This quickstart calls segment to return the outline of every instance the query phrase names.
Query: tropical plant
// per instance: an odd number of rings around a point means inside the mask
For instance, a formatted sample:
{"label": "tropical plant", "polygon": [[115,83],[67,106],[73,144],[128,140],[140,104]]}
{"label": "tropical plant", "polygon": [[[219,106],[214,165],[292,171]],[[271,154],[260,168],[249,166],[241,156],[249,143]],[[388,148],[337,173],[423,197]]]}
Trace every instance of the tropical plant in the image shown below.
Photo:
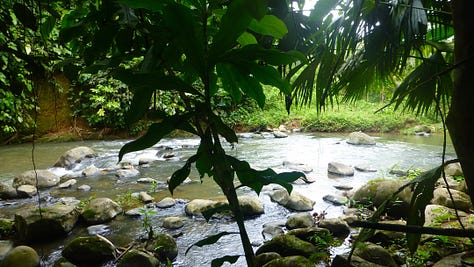
{"label": "tropical plant", "polygon": [[[283,37],[288,32],[285,24],[275,16],[267,14],[268,8],[262,0],[236,0],[228,2],[198,0],[182,1],[162,1],[156,2],[127,0],[119,2],[109,0],[86,6],[82,12],[74,11],[67,15],[61,35],[64,41],[68,41],[72,50],[80,54],[88,71],[93,72],[99,69],[106,69],[116,78],[127,84],[135,94],[126,120],[130,124],[138,120],[146,114],[158,121],[151,125],[145,135],[123,146],[119,154],[120,161],[125,154],[152,146],[168,134],[177,129],[197,135],[201,140],[197,153],[189,158],[183,167],[174,173],[169,182],[170,193],[189,175],[193,163],[196,167],[201,178],[210,177],[219,185],[226,197],[237,224],[248,266],[255,266],[254,253],[246,231],[236,192],[237,186],[247,186],[259,193],[263,186],[270,183],[279,183],[289,191],[293,190],[290,182],[305,175],[299,172],[277,173],[270,169],[256,171],[247,163],[227,154],[223,148],[222,141],[233,143],[238,141],[236,134],[216,113],[219,106],[212,99],[220,89],[226,91],[237,104],[245,95],[254,99],[261,108],[265,105],[265,99],[262,84],[278,87],[283,93],[289,94],[290,84],[282,78],[276,67],[306,60],[302,54],[295,51],[283,52],[274,48],[267,48],[257,39],[261,38],[272,43]],[[161,91],[173,92],[184,105],[185,109],[175,109],[173,115],[161,110],[148,110],[154,94]],[[233,255],[214,260],[213,264],[221,264],[226,261],[235,262],[240,255]],[[126,67],[121,63],[138,58],[140,63],[136,68]],[[230,233],[224,233],[195,245],[208,243]],[[217,210],[206,213],[207,220]],[[241,184],[235,186],[235,177]]]}

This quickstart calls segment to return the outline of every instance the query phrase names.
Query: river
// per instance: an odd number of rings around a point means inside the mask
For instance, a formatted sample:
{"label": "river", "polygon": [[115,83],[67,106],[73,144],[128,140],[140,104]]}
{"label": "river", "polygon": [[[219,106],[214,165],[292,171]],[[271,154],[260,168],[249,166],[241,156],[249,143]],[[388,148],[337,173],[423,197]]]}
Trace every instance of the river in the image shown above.
{"label": "river", "polygon": [[[289,171],[281,164],[285,161],[305,164],[313,169],[308,176],[317,182],[310,184],[298,184],[294,186],[297,191],[315,201],[314,212],[327,211],[327,217],[336,217],[342,214],[344,207],[332,205],[323,201],[322,196],[329,194],[341,194],[333,186],[342,184],[356,188],[370,180],[379,178],[390,177],[389,170],[393,168],[405,170],[410,169],[429,169],[441,163],[442,135],[421,136],[380,135],[376,137],[377,144],[373,146],[355,146],[346,143],[342,134],[290,134],[289,138],[240,138],[238,144],[226,147],[228,153],[242,160],[247,160],[253,168],[260,169],[270,167],[277,171]],[[227,236],[213,246],[191,249],[185,257],[184,252],[188,246],[208,235],[224,231],[236,231],[236,225],[232,221],[212,220],[208,223],[203,219],[187,217],[183,228],[171,231],[160,227],[163,218],[169,216],[184,216],[184,206],[186,200],[198,198],[211,199],[223,199],[222,193],[212,180],[206,177],[200,183],[197,171],[193,170],[189,177],[194,181],[177,188],[173,197],[179,200],[176,207],[157,211],[151,218],[156,232],[166,232],[172,234],[183,233],[177,240],[180,252],[174,266],[209,266],[212,258],[243,253],[238,236]],[[92,187],[91,192],[81,192],[74,189],[51,189],[41,196],[46,199],[53,199],[65,196],[73,196],[79,199],[86,199],[91,196],[117,198],[127,192],[148,191],[151,185],[136,184],[136,179],[142,177],[150,177],[163,182],[195,152],[199,142],[197,138],[175,138],[163,140],[152,148],[126,155],[123,160],[136,165],[141,157],[157,159],[148,168],[140,168],[140,177],[123,179],[119,183],[113,173],[94,177],[79,178],[78,185],[86,183]],[[37,169],[49,168],[58,175],[73,175],[89,164],[102,168],[113,167],[117,162],[118,151],[128,140],[116,140],[112,141],[89,141],[58,143],[42,143],[34,145],[34,163]],[[16,145],[0,146],[0,181],[8,182],[24,171],[33,169],[32,154],[33,144]],[[259,197],[265,208],[265,214],[246,221],[246,226],[252,243],[260,244],[264,241],[261,232],[263,223],[284,220],[291,212],[271,201],[264,192]],[[120,216],[108,224],[108,230],[104,235],[117,245],[124,246],[144,233],[141,220]],[[51,167],[61,154],[76,146],[90,146],[100,155],[91,162],[87,161],[74,170]],[[368,164],[378,172],[357,172],[351,177],[335,177],[327,174],[327,163],[333,161],[349,165]],[[49,266],[60,256],[61,246],[65,240],[33,246],[42,253],[44,265]],[[0,216],[11,218],[18,207],[35,199],[22,201],[0,201]],[[162,187],[151,195],[158,201],[170,194],[166,188]],[[66,240],[88,233],[84,227],[76,227]],[[165,148],[172,151],[175,156],[171,159],[166,160],[158,156]],[[454,158],[452,144],[447,145],[447,159]],[[243,257],[235,266],[245,266]],[[253,194],[248,190],[242,190],[240,194]]]}

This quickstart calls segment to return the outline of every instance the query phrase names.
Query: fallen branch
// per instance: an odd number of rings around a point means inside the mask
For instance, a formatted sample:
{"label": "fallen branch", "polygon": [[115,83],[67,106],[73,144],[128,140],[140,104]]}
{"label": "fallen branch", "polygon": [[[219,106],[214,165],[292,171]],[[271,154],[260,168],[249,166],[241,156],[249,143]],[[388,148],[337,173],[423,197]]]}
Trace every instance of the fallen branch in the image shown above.
{"label": "fallen branch", "polygon": [[359,227],[380,230],[384,230],[397,232],[426,234],[435,235],[451,236],[460,237],[467,237],[474,238],[474,230],[465,229],[446,228],[442,228],[426,227],[411,225],[403,225],[383,223],[379,223],[364,221],[355,221],[349,224],[349,226],[354,227]]}

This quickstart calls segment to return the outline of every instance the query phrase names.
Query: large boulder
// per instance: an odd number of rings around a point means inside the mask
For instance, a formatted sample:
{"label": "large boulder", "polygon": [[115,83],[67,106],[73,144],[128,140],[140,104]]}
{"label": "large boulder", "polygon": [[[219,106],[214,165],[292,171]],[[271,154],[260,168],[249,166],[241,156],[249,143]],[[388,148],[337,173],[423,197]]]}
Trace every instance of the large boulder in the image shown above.
{"label": "large boulder", "polygon": [[456,208],[464,211],[468,211],[473,208],[470,199],[469,195],[463,192],[454,189],[450,189],[451,194],[454,200],[454,204],[451,198],[447,188],[436,188],[433,193],[433,198],[431,202],[434,204],[445,206],[451,208]]}
{"label": "large boulder", "polygon": [[317,245],[319,239],[315,239],[315,237],[319,237],[323,239],[323,240],[327,238],[330,234],[329,230],[325,228],[313,227],[308,227],[306,228],[301,228],[293,229],[287,232],[288,235],[293,235],[299,238],[300,239],[311,243]]}
{"label": "large boulder", "polygon": [[15,214],[15,225],[18,237],[22,240],[35,241],[46,241],[54,239],[61,236],[64,236],[72,230],[78,220],[79,214],[76,207],[71,205],[58,204],[42,207],[41,208],[41,215],[38,208],[31,208],[20,211]]}
{"label": "large boulder", "polygon": [[167,229],[176,229],[180,228],[184,226],[184,220],[182,217],[170,216],[172,217],[167,217],[163,219],[163,227]]}
{"label": "large boulder", "polygon": [[138,266],[143,267],[155,267],[160,265],[159,261],[150,253],[143,251],[135,249],[132,249],[126,253],[120,260],[117,266],[120,267],[134,267]]}
{"label": "large boulder", "polygon": [[96,236],[78,237],[72,240],[65,245],[61,255],[70,261],[75,264],[79,264],[82,266],[97,265],[101,263],[114,258],[116,248],[110,241],[103,237],[99,235],[94,235]]}
{"label": "large boulder", "polygon": [[310,211],[313,209],[314,201],[302,195],[294,190],[291,192],[291,196],[285,189],[278,189],[269,192],[270,197],[272,201],[276,202],[285,207],[291,210],[300,211]]}
{"label": "large boulder", "polygon": [[305,257],[310,257],[314,253],[320,252],[314,245],[306,241],[300,239],[293,235],[281,235],[275,237],[271,240],[265,243],[256,251],[256,255],[269,252],[275,252],[282,256],[288,256],[301,255]]}
{"label": "large boulder", "polygon": [[201,199],[195,199],[188,202],[185,206],[185,213],[189,216],[202,216],[202,212],[208,210],[219,207],[219,206],[226,205],[225,203],[211,200]]}
{"label": "large boulder", "polygon": [[444,167],[445,175],[448,176],[459,176],[463,175],[463,171],[461,166],[459,162],[455,162],[457,163],[452,163],[447,165]]}
{"label": "large boulder", "polygon": [[11,267],[15,266],[28,267],[35,267],[40,266],[40,260],[39,256],[36,251],[32,248],[28,246],[17,246],[11,250],[7,253],[2,261],[0,261],[0,267]]}
{"label": "large boulder", "polygon": [[122,212],[121,206],[112,200],[108,198],[96,198],[91,200],[88,204],[83,210],[81,214],[82,218],[84,219],[87,224],[98,224],[110,221]]}
{"label": "large boulder", "polygon": [[377,264],[366,260],[361,258],[358,256],[354,255],[352,256],[350,262],[348,259],[348,255],[346,254],[342,254],[340,255],[336,255],[331,264],[331,267],[339,267],[343,266],[358,267],[386,267],[383,265]]}
{"label": "large boulder", "polygon": [[17,196],[20,198],[29,198],[35,196],[38,192],[37,188],[35,186],[31,185],[22,185],[18,187],[16,191],[17,191]]}
{"label": "large boulder", "polygon": [[346,165],[342,163],[336,162],[329,162],[328,165],[328,173],[340,176],[353,176],[354,174],[354,169],[352,166]]}
{"label": "large boulder", "polygon": [[83,160],[87,158],[92,158],[97,156],[97,155],[92,148],[81,146],[83,147],[78,147],[71,149],[67,151],[58,159],[54,165],[54,167],[62,167],[70,169],[74,167],[75,164],[79,163]]}
{"label": "large boulder", "polygon": [[286,222],[286,227],[289,229],[304,228],[314,226],[314,221],[313,216],[309,213],[297,213],[295,214],[291,214],[288,218]]}
{"label": "large boulder", "polygon": [[305,173],[309,173],[313,171],[313,167],[312,169],[309,165],[301,163],[287,161],[283,161],[283,166],[289,169],[290,169],[303,172]]}
{"label": "large boulder", "polygon": [[462,261],[463,256],[466,255],[466,252],[464,252],[460,253],[452,254],[443,258],[435,263],[432,267],[461,267],[472,266],[472,263],[469,265],[464,264]]}
{"label": "large boulder", "polygon": [[165,197],[155,205],[156,207],[161,208],[168,208],[173,206],[176,205],[176,200],[170,197]]}
{"label": "large boulder", "polygon": [[256,265],[257,266],[263,266],[267,263],[275,259],[282,258],[278,253],[274,252],[267,252],[269,253],[264,253],[257,255],[255,259]]}
{"label": "large boulder", "polygon": [[119,178],[129,178],[134,177],[140,175],[140,173],[137,169],[133,168],[127,168],[125,169],[120,169],[116,171],[116,176]]}
{"label": "large boulder", "polygon": [[[398,179],[392,180],[385,180],[381,179],[379,180],[374,180],[370,181],[366,184],[356,190],[353,196],[353,200],[357,203],[363,204],[365,205],[378,207],[388,198],[400,188],[408,182],[408,180],[402,180]],[[398,217],[407,217],[412,194],[410,188],[406,188],[398,194],[398,199],[396,203],[390,208],[388,212],[391,216]]]}
{"label": "large boulder", "polygon": [[278,258],[271,261],[264,265],[266,267],[313,267],[315,266],[314,262],[310,261],[309,259],[302,256],[296,255],[294,256],[290,256],[282,258]]}
{"label": "large boulder", "polygon": [[[60,177],[48,170],[30,170],[24,172],[18,176],[14,178],[12,186],[15,188],[17,188],[22,185],[31,185],[36,186],[37,183],[39,189],[52,187],[56,185],[60,182]],[[38,183],[36,182],[36,178],[38,179]]]}
{"label": "large boulder", "polygon": [[286,222],[284,221],[277,221],[275,222],[271,222],[265,223],[262,227],[262,235],[264,239],[264,240],[268,240],[280,235],[284,234],[284,230],[283,229],[285,226]]}
{"label": "large boulder", "polygon": [[12,199],[17,197],[17,191],[11,185],[0,181],[0,199]]}
{"label": "large boulder", "polygon": [[346,141],[348,143],[354,145],[375,145],[376,143],[373,137],[370,136],[362,132],[358,131],[359,132],[354,132],[350,133]]}
{"label": "large boulder", "polygon": [[318,226],[322,228],[328,229],[334,237],[343,237],[347,236],[350,232],[350,228],[346,221],[343,220],[339,218],[326,218],[319,221],[319,222]]}
{"label": "large boulder", "polygon": [[381,246],[371,243],[367,242],[359,246],[355,249],[354,254],[370,262],[384,266],[394,267],[398,267],[398,265],[387,250],[386,250]]}
{"label": "large boulder", "polygon": [[154,254],[154,256],[162,262],[167,262],[168,260],[173,261],[177,257],[178,253],[178,247],[176,242],[172,236],[168,234],[162,234],[155,235],[155,238],[147,245],[146,249]]}
{"label": "large boulder", "polygon": [[263,205],[259,200],[258,198],[250,196],[239,196],[238,199],[240,208],[244,217],[249,217],[259,215],[264,213],[264,209]]}
{"label": "large boulder", "polygon": [[[425,211],[425,221],[424,226],[433,226],[438,227],[444,224],[445,223],[449,222],[456,218],[456,213],[454,209],[439,205],[431,204],[426,206]],[[468,214],[462,211],[457,211],[462,220],[463,218],[468,216]],[[465,225],[467,229],[469,225]]]}

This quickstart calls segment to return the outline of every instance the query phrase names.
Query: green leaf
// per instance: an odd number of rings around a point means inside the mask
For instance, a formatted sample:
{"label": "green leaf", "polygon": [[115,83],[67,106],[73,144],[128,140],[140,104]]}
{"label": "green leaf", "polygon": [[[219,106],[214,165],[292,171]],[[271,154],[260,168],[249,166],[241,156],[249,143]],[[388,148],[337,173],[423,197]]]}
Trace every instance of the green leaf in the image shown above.
{"label": "green leaf", "polygon": [[240,102],[242,97],[242,93],[240,90],[239,85],[239,81],[241,78],[241,76],[236,68],[230,64],[217,64],[216,68],[218,75],[220,78],[222,82],[223,89],[230,94],[232,98],[236,103]]}
{"label": "green leaf", "polygon": [[221,118],[212,113],[209,116],[210,121],[212,122],[217,129],[218,133],[222,136],[230,143],[237,143],[238,141],[237,135],[235,133],[230,127],[223,122]]}
{"label": "green leaf", "polygon": [[217,267],[221,266],[226,262],[228,262],[232,264],[236,262],[240,257],[241,256],[235,255],[237,256],[226,256],[212,260],[211,265],[211,267]]}
{"label": "green leaf", "polygon": [[194,13],[191,9],[179,4],[173,3],[169,3],[163,10],[163,19],[164,23],[177,46],[183,48],[186,58],[193,67],[195,72],[204,80],[205,74],[207,71],[204,58],[204,42],[198,29],[199,25]]}
{"label": "green leaf", "polygon": [[244,32],[238,37],[237,42],[242,46],[244,46],[252,44],[256,44],[258,43],[254,35],[248,32]]}
{"label": "green leaf", "polygon": [[266,15],[260,20],[253,19],[249,25],[249,29],[253,31],[262,35],[267,35],[272,36],[279,39],[283,38],[288,32],[288,30],[284,22],[277,17],[273,15]]}
{"label": "green leaf", "polygon": [[26,5],[19,3],[15,3],[13,6],[13,11],[15,15],[24,26],[31,29],[31,30],[36,31],[37,27],[36,18],[34,14]]}
{"label": "green leaf", "polygon": [[189,113],[184,115],[177,115],[166,118],[162,122],[158,123],[153,123],[148,129],[147,133],[141,137],[124,145],[121,149],[119,153],[119,162],[121,161],[124,155],[131,152],[138,151],[148,148],[152,146],[158,142],[165,136],[173,131],[179,127],[179,125],[185,123],[190,117]]}
{"label": "green leaf", "polygon": [[183,167],[175,171],[172,175],[170,179],[168,184],[168,188],[172,196],[175,188],[181,184],[189,175],[192,163],[196,162],[200,155],[196,154],[189,158]]}
{"label": "green leaf", "polygon": [[284,65],[288,65],[294,63],[298,61],[303,62],[307,61],[305,55],[298,51],[294,50],[283,52],[277,49],[265,49],[260,45],[256,44],[254,45],[248,45],[240,49],[234,49],[224,54],[220,60],[220,62],[234,63],[244,61],[262,61],[267,64],[277,66]]}
{"label": "green leaf", "polygon": [[44,41],[46,41],[49,37],[49,36],[55,25],[56,21],[56,16],[55,18],[52,14],[51,16],[48,16],[41,26],[41,36]]}
{"label": "green leaf", "polygon": [[162,11],[162,10],[166,4],[171,3],[174,1],[168,0],[151,1],[149,0],[120,0],[120,2],[124,3],[130,7],[133,8],[142,8],[147,9],[153,11]]}
{"label": "green leaf", "polygon": [[280,89],[280,91],[287,95],[291,93],[290,83],[282,78],[281,75],[274,67],[256,64],[247,64],[247,68],[253,76],[257,80],[261,83],[274,86]]}
{"label": "green leaf", "polygon": [[212,176],[212,162],[209,156],[211,148],[206,142],[202,141],[199,146],[198,149],[197,153],[199,156],[198,160],[196,162],[196,167],[200,176],[200,178],[203,178],[206,173],[208,176]]}
{"label": "green leaf", "polygon": [[338,3],[340,1],[330,0],[318,0],[315,5],[310,15],[310,19],[318,22],[322,22],[324,17],[329,14],[329,12],[333,10]]}
{"label": "green leaf", "polygon": [[251,188],[258,194],[260,193],[263,186],[273,183],[278,184],[284,187],[290,195],[293,188],[291,184],[293,182],[299,178],[306,177],[304,173],[300,172],[289,172],[281,173],[277,174],[276,172],[269,168],[265,170],[259,171],[251,168],[248,162],[239,160],[231,156],[227,156],[227,158],[237,175],[239,180],[243,186],[247,186]]}
{"label": "green leaf", "polygon": [[249,25],[252,19],[249,9],[245,6],[251,6],[251,3],[246,3],[251,1],[257,3],[262,1],[258,0],[235,0],[231,2],[231,3],[226,12],[223,16],[221,20],[221,25],[219,30],[216,34],[212,43],[209,54],[212,58],[211,59],[211,64],[215,64],[220,56],[227,50],[231,48],[236,45],[236,40],[245,32]]}
{"label": "green leaf", "polygon": [[224,231],[226,232],[221,232],[215,235],[208,236],[208,237],[199,241],[188,247],[185,253],[185,255],[187,254],[190,249],[194,246],[202,247],[206,245],[210,245],[215,243],[222,237],[227,235],[236,234],[240,234],[237,232],[228,232]]}

